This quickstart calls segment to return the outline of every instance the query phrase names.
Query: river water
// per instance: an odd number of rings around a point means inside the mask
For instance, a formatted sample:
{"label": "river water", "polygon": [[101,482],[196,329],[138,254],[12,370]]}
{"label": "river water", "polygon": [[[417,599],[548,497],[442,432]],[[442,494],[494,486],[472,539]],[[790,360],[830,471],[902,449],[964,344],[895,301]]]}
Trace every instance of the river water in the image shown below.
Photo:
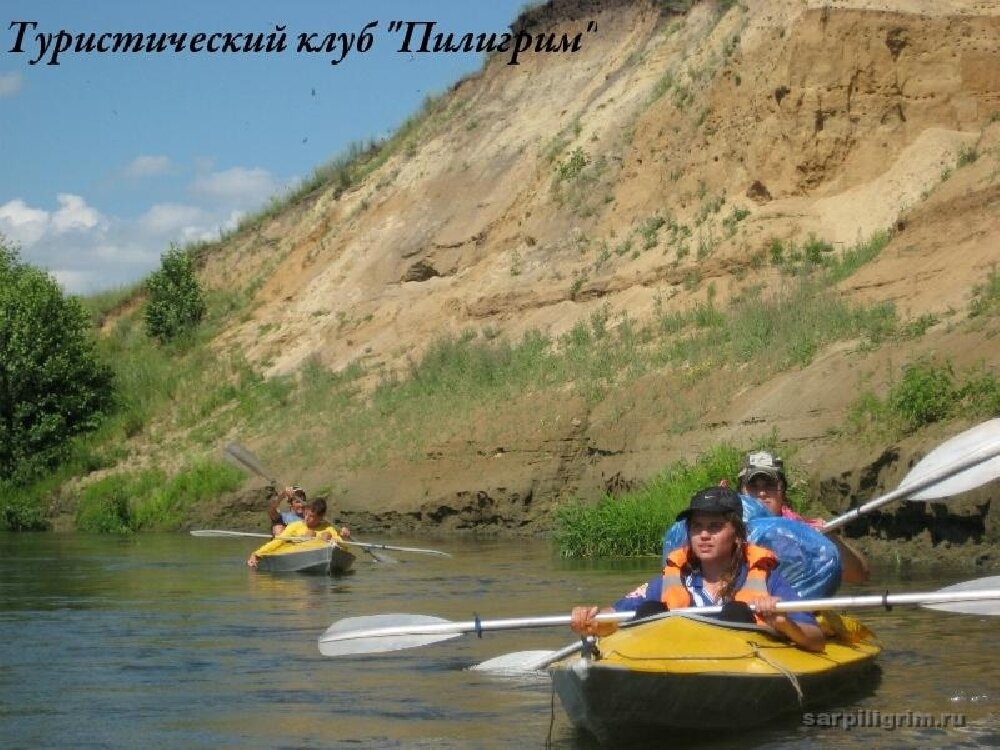
{"label": "river water", "polygon": [[[462,620],[566,614],[574,603],[606,603],[649,576],[657,560],[592,565],[562,561],[540,540],[392,539],[388,543],[449,550],[451,559],[394,553],[396,565],[359,555],[354,573],[341,577],[277,576],[249,571],[243,563],[255,540],[193,538],[183,534],[109,538],[80,535],[0,535],[0,748],[594,748],[593,740],[571,728],[546,677],[511,679],[467,670],[470,665],[510,651],[559,648],[574,640],[568,629],[554,628],[486,633],[390,654],[328,659],[317,652],[317,637],[341,617],[412,612]],[[875,747],[1000,747],[1000,619],[898,608],[866,613],[865,620],[883,642],[880,680],[872,692],[830,709],[879,718],[880,726],[850,729],[806,727],[800,714],[758,731],[678,737],[673,745],[710,748]],[[871,586],[841,592],[926,591],[972,576],[962,573],[904,580],[889,571],[876,571]],[[959,715],[963,728],[887,728],[884,715],[907,711]],[[666,737],[646,746],[666,746]]]}

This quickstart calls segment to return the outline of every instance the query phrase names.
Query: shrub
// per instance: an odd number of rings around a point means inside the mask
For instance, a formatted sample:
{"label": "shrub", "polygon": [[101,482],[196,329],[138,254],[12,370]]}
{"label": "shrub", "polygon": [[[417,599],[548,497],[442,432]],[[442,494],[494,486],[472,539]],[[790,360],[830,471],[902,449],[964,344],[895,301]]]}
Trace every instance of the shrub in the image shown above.
{"label": "shrub", "polygon": [[202,292],[196,276],[193,256],[188,250],[173,246],[161,257],[161,268],[149,276],[146,282],[149,298],[145,312],[146,331],[150,337],[157,339],[162,343],[166,343],[194,329],[205,315],[206,307]]}
{"label": "shrub", "polygon": [[558,182],[572,179],[579,175],[590,162],[589,158],[585,151],[581,148],[577,147],[564,162],[560,162],[556,171],[556,178]]}
{"label": "shrub", "polygon": [[983,365],[956,374],[950,364],[939,364],[925,357],[906,366],[901,381],[890,388],[884,400],[868,389],[862,392],[849,409],[847,418],[849,431],[853,434],[880,441],[895,440],[927,424],[945,419],[994,417],[1000,414],[1000,377]]}
{"label": "shrub", "polygon": [[[660,555],[663,533],[674,523],[677,514],[688,505],[691,495],[699,489],[716,484],[725,477],[734,482],[744,454],[740,449],[723,443],[699,455],[693,463],[680,460],[670,465],[640,489],[617,497],[606,495],[597,504],[591,505],[578,500],[569,502],[556,509],[554,536],[561,554],[567,557]],[[777,438],[773,437],[755,447],[773,448]]]}
{"label": "shrub", "polygon": [[77,505],[76,526],[80,531],[119,534],[143,530],[173,530],[179,527],[187,510],[194,505],[213,499],[240,486],[244,479],[243,473],[233,466],[209,460],[199,460],[168,479],[161,470],[152,470],[112,475],[88,485],[82,492]]}
{"label": "shrub", "polygon": [[240,486],[244,480],[243,472],[231,465],[208,460],[198,460],[166,481],[158,473],[148,472],[138,477],[138,486],[132,512],[135,530],[172,530],[178,528],[189,508],[215,498]]}
{"label": "shrub", "polygon": [[125,534],[134,531],[129,503],[129,499],[132,489],[132,483],[126,475],[112,475],[89,485],[84,489],[77,506],[75,522],[78,530],[95,533],[114,534]]}
{"label": "shrub", "polygon": [[950,364],[939,365],[927,360],[921,360],[906,367],[901,381],[890,390],[888,401],[890,410],[910,430],[946,418],[960,393],[955,385],[954,373]]}
{"label": "shrub", "polygon": [[46,530],[49,525],[44,517],[41,504],[37,495],[16,484],[8,482],[0,482],[0,528],[9,531],[39,531]]}
{"label": "shrub", "polygon": [[973,147],[967,146],[960,150],[957,158],[956,167],[962,167],[974,163],[979,157],[978,151]]}
{"label": "shrub", "polygon": [[112,405],[113,387],[111,371],[97,357],[87,314],[76,298],[65,297],[55,281],[45,272],[20,261],[17,251],[5,245],[0,236],[0,479],[24,483],[57,464],[65,455],[69,441],[75,435],[95,429]]}

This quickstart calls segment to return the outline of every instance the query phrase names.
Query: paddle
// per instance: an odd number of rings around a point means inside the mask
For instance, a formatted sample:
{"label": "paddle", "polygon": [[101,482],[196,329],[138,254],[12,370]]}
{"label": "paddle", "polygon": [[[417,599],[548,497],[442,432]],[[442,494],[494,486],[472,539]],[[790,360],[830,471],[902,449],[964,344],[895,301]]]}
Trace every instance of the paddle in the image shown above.
{"label": "paddle", "polygon": [[[224,451],[226,457],[231,459],[238,465],[248,469],[268,481],[271,486],[277,486],[278,482],[263,466],[257,457],[245,447],[237,443],[230,443],[225,446]],[[385,563],[395,563],[399,562],[394,557],[376,552],[372,547],[364,549],[376,562]],[[363,546],[360,542],[357,546]]]}
{"label": "paddle", "polygon": [[[342,619],[332,624],[319,639],[319,651],[328,657],[394,651],[448,640],[466,633],[570,625],[570,614],[482,621],[477,617],[474,621],[454,622],[431,616],[400,614],[383,614]],[[778,602],[776,609],[783,612],[894,606],[915,604],[934,605],[940,610],[987,615],[1000,615],[1000,605],[993,600],[1000,600],[1000,576],[994,576],[947,587],[936,592],[827,598]],[[607,612],[596,615],[599,621],[619,622],[631,619],[635,612]],[[705,615],[719,614],[721,606],[677,609],[671,612]]]}
{"label": "paddle", "polygon": [[551,664],[575,653],[580,650],[584,641],[580,639],[556,651],[549,651],[541,650],[513,652],[492,658],[472,666],[470,670],[485,672],[504,673],[510,674],[539,671]]}
{"label": "paddle", "polygon": [[828,534],[865,514],[896,500],[906,498],[912,501],[938,500],[945,501],[956,495],[984,484],[1000,476],[1000,417],[982,423],[950,439],[936,448],[912,468],[896,490],[866,503],[826,523],[821,531]]}
{"label": "paddle", "polygon": [[[271,539],[279,537],[274,537],[270,534],[220,530],[191,530],[190,535],[197,537],[212,537],[241,538],[246,537]],[[296,542],[303,541],[313,541],[316,537],[307,537],[303,536],[287,537],[280,537],[284,541]]]}
{"label": "paddle", "polygon": [[191,530],[190,535],[197,537],[240,537],[263,538],[269,539],[274,538],[272,535],[264,533],[245,532],[224,530]]}
{"label": "paddle", "polygon": [[[374,543],[368,543],[351,540],[338,540],[336,544],[341,545],[355,546],[367,550],[388,550],[446,557],[451,557],[451,553],[430,549],[417,548]],[[190,532],[192,536],[201,537],[239,537],[272,538],[270,534],[222,530],[194,530]],[[311,541],[314,537],[278,537],[288,541]]]}
{"label": "paddle", "polygon": [[[926,595],[914,594],[901,596],[917,597],[949,595],[961,592],[979,592],[980,598],[968,601],[950,600],[933,604],[929,599],[917,602],[926,608],[947,612],[996,616],[1000,615],[1000,602],[993,601],[997,592],[989,591],[1000,586],[1000,575],[955,584],[941,589],[936,594]],[[580,650],[583,642],[579,640],[557,651],[531,651],[513,652],[489,659],[470,668],[476,671],[510,673],[538,671]],[[858,606],[880,606],[907,603],[899,600],[899,596],[889,596],[887,603],[881,595],[864,597],[848,597]],[[874,604],[861,604],[862,601],[874,601]]]}
{"label": "paddle", "polygon": [[[912,500],[946,500],[953,496],[982,485],[1000,475],[1000,419],[992,419],[965,431],[941,444],[913,467],[895,491],[863,505],[827,523],[822,533],[830,533],[864,514],[895,500],[907,497]],[[529,671],[541,669],[553,662],[578,650],[580,643],[574,643],[558,651],[528,651],[505,654],[476,665],[473,669],[488,671]],[[942,606],[949,611],[960,611],[957,604],[947,604]]]}
{"label": "paddle", "polygon": [[225,446],[224,451],[226,457],[230,458],[238,465],[244,468],[248,468],[252,472],[267,480],[270,485],[276,487],[279,483],[266,470],[254,454],[238,443],[230,443]]}

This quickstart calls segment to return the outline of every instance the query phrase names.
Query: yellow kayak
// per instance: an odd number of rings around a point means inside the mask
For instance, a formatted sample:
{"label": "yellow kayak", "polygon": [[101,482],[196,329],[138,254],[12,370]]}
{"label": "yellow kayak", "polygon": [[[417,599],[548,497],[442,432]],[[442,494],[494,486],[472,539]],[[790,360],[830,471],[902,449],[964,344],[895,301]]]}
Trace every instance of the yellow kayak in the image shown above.
{"label": "yellow kayak", "polygon": [[318,540],[284,544],[275,551],[262,553],[258,557],[257,570],[275,573],[302,573],[335,574],[346,572],[354,562],[355,556],[344,548],[326,541]]}
{"label": "yellow kayak", "polygon": [[877,672],[874,661],[880,650],[872,633],[854,619],[827,613],[820,619],[828,636],[824,653],[807,652],[758,625],[723,623],[696,615],[671,615],[639,625],[622,627],[616,633],[598,640],[593,658],[576,655],[555,663],[550,667],[554,686],[572,723],[604,740],[650,730],[673,728],[734,728],[762,724],[782,714],[802,711],[805,707],[823,703],[842,694],[864,690]]}

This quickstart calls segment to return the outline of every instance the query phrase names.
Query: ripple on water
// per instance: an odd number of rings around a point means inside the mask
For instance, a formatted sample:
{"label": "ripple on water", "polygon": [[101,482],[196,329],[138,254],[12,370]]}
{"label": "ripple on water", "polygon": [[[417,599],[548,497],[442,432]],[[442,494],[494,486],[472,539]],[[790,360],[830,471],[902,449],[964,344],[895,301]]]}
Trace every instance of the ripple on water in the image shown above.
{"label": "ripple on water", "polygon": [[[170,535],[115,542],[81,536],[27,535],[4,538],[0,551],[0,709],[4,748],[68,747],[263,748],[289,747],[476,748],[543,747],[551,729],[553,747],[564,750],[596,747],[591,739],[570,727],[544,676],[502,677],[470,671],[467,667],[508,652],[561,648],[573,638],[566,628],[488,632],[402,652],[332,660],[319,656],[316,639],[335,619],[401,611],[467,621],[478,611],[483,620],[568,613],[572,604],[609,602],[647,576],[656,561],[607,566],[566,564],[537,540],[409,542],[454,552],[453,560],[408,559],[399,565],[359,564],[355,575],[345,578],[267,576],[249,572],[243,562],[254,545]],[[1000,629],[994,620],[907,608],[863,614],[885,647],[877,690],[829,710],[965,714],[968,722],[962,727],[821,729],[804,726],[801,714],[753,731],[686,735],[680,745],[716,749],[853,748],[1000,747],[997,663]],[[955,580],[897,581],[883,578],[869,590],[932,590]]]}

